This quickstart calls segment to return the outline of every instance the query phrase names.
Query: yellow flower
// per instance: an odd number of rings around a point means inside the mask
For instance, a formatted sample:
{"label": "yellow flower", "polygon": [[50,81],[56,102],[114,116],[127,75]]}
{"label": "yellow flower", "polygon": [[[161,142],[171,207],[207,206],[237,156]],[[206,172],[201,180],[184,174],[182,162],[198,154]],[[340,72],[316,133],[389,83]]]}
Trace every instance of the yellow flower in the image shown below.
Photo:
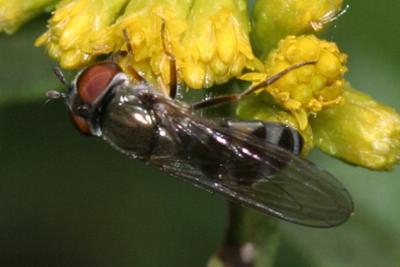
{"label": "yellow flower", "polygon": [[285,109],[291,111],[298,121],[300,130],[306,128],[308,121],[307,119],[309,114],[316,114],[325,107],[337,104],[342,100],[342,94],[344,81],[343,76],[347,69],[344,65],[347,57],[339,51],[336,44],[319,39],[312,35],[305,36],[289,36],[279,42],[278,48],[272,51],[269,55],[265,63],[265,73],[248,73],[242,76],[241,79],[258,82],[279,72],[295,64],[308,61],[315,61],[315,64],[303,66],[288,73],[274,83],[264,89],[273,96],[276,102],[280,104]]}
{"label": "yellow flower", "polygon": [[243,68],[262,68],[262,64],[254,57],[248,37],[249,25],[245,0],[222,0],[218,1],[204,0],[175,0],[171,1],[163,0],[115,0],[111,1],[91,0],[64,0],[58,6],[49,24],[49,30],[36,40],[36,45],[46,45],[51,57],[58,59],[62,67],[70,69],[78,68],[95,59],[98,55],[111,53],[126,49],[123,31],[127,31],[133,50],[133,55],[129,58],[129,62],[124,62],[138,69],[147,79],[152,80],[157,76],[161,76],[168,83],[169,68],[167,55],[162,43],[161,26],[165,24],[165,37],[166,49],[175,57],[180,78],[188,87],[198,89],[222,83],[241,74]]}
{"label": "yellow flower", "polygon": [[59,3],[52,17],[49,22],[49,29],[35,41],[35,46],[46,45],[50,56],[60,61],[60,65],[64,68],[68,69],[72,69],[80,67],[95,59],[95,56],[105,53],[114,51],[109,47],[101,46],[104,42],[103,38],[110,38],[104,35],[104,31],[107,26],[111,25],[128,0],[115,0],[111,1],[91,0],[64,0]]}
{"label": "yellow flower", "polygon": [[123,13],[118,18],[115,23],[106,29],[103,34],[105,42],[101,45],[110,48],[102,53],[108,53],[126,49],[126,44],[123,35],[123,31],[126,30],[133,50],[133,55],[129,58],[122,58],[121,64],[123,68],[127,65],[132,66],[136,69],[150,82],[155,83],[156,77],[161,76],[166,85],[169,81],[169,60],[163,45],[161,25],[165,26],[164,40],[167,50],[176,58],[178,71],[180,67],[180,58],[176,51],[175,47],[180,47],[180,40],[183,33],[188,28],[186,18],[190,10],[192,0],[175,0],[171,1],[159,0],[138,0],[136,1],[129,1]]}
{"label": "yellow flower", "polygon": [[198,89],[211,86],[215,83],[221,84],[226,82],[231,78],[240,75],[244,67],[252,69],[257,68],[262,68],[261,64],[253,55],[248,36],[249,30],[249,24],[247,16],[246,1],[240,0],[196,0],[188,17],[188,28],[185,32],[180,46],[176,54],[181,55],[182,65],[182,77],[189,87]]}

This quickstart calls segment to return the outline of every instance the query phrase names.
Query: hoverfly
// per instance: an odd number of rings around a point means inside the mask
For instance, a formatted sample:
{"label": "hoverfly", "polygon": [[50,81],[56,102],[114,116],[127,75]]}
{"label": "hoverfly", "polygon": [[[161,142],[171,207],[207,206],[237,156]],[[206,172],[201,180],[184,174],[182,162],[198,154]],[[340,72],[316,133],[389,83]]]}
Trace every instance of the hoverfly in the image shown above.
{"label": "hoverfly", "polygon": [[[315,62],[304,62],[290,67],[258,84],[251,86],[240,94],[225,95],[190,104],[175,100],[177,79],[174,58],[168,53],[170,60],[170,74],[169,95],[161,93],[159,89],[149,84],[133,69],[128,69],[136,80],[131,80],[116,63],[109,61],[97,62],[79,72],[69,86],[66,93],[51,91],[47,94],[49,98],[64,98],[72,122],[81,133],[101,137],[112,146],[129,157],[144,161],[173,176],[178,177],[206,190],[220,193],[232,200],[266,214],[289,222],[312,227],[333,227],[346,221],[353,212],[353,204],[349,193],[335,177],[308,161],[299,157],[303,144],[302,137],[296,130],[282,124],[259,121],[212,120],[201,117],[197,112],[201,109],[231,101],[236,101],[262,87],[267,86],[292,70]],[[65,84],[61,71],[56,71],[57,76]],[[132,49],[127,41],[128,54]]]}

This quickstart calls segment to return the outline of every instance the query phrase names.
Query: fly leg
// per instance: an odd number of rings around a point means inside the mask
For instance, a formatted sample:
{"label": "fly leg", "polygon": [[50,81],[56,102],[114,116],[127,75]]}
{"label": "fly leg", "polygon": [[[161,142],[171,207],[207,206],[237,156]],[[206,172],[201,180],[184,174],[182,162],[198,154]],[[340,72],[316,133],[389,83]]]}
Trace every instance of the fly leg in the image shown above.
{"label": "fly leg", "polygon": [[238,101],[242,98],[256,91],[261,88],[266,87],[273,83],[291,71],[306,65],[315,64],[315,61],[306,61],[301,63],[295,64],[271,76],[266,78],[265,80],[253,85],[249,87],[244,91],[240,93],[236,94],[224,95],[205,100],[192,104],[192,109],[196,110],[225,103]]}
{"label": "fly leg", "polygon": [[[127,28],[123,29],[123,35],[127,48],[128,63],[131,62],[133,62],[133,51],[130,40],[129,38]],[[125,66],[130,75],[134,80],[141,81],[145,81],[144,77],[131,66],[130,64],[126,64],[126,66]]]}
{"label": "fly leg", "polygon": [[169,89],[169,94],[170,98],[174,99],[176,97],[177,89],[177,77],[176,60],[175,58],[169,50],[167,46],[166,39],[165,25],[165,21],[163,20],[162,19],[161,32],[161,36],[163,49],[169,60],[169,81],[168,85]]}

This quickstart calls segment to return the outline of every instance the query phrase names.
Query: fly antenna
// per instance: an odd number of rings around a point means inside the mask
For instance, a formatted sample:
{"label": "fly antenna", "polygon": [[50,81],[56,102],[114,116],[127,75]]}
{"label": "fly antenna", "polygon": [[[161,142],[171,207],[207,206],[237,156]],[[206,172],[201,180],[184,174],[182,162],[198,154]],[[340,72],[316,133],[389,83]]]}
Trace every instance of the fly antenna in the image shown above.
{"label": "fly antenna", "polygon": [[66,86],[67,86],[67,83],[64,75],[61,69],[57,66],[53,68],[53,71],[56,76],[61,83]]}
{"label": "fly antenna", "polygon": [[47,91],[46,94],[45,94],[47,98],[44,104],[45,105],[46,105],[53,100],[60,99],[64,99],[66,98],[66,94],[55,90],[51,90]]}
{"label": "fly antenna", "polygon": [[58,99],[62,98],[66,98],[66,94],[55,90],[50,90],[46,92],[46,97],[50,100]]}
{"label": "fly antenna", "polygon": [[[46,95],[47,99],[45,102],[45,104],[46,104],[53,100],[58,99],[64,99],[66,98],[66,94],[62,92],[55,90],[50,90],[48,91],[47,91],[45,95]],[[66,87],[67,87],[67,83],[64,75],[61,69],[57,66],[55,67],[53,67],[53,71],[59,81]]]}

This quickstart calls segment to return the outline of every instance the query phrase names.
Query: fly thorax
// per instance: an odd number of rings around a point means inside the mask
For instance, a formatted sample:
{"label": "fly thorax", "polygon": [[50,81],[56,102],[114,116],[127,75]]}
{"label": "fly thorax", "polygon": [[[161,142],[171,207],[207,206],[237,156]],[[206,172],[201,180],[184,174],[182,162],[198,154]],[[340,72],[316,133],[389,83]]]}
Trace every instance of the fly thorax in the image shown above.
{"label": "fly thorax", "polygon": [[159,124],[155,115],[151,108],[149,108],[149,103],[144,103],[140,94],[141,88],[133,88],[130,85],[123,88],[119,88],[114,96],[109,102],[105,108],[101,117],[101,127],[103,138],[118,150],[134,158],[148,159],[151,157],[159,157],[172,155],[174,147],[169,132]]}
{"label": "fly thorax", "polygon": [[148,148],[155,131],[155,124],[154,119],[147,109],[143,105],[138,97],[134,94],[125,94],[127,90],[119,90],[106,106],[103,111],[100,122],[103,138],[107,140],[112,145],[118,149],[135,157],[144,157],[148,152]]}

